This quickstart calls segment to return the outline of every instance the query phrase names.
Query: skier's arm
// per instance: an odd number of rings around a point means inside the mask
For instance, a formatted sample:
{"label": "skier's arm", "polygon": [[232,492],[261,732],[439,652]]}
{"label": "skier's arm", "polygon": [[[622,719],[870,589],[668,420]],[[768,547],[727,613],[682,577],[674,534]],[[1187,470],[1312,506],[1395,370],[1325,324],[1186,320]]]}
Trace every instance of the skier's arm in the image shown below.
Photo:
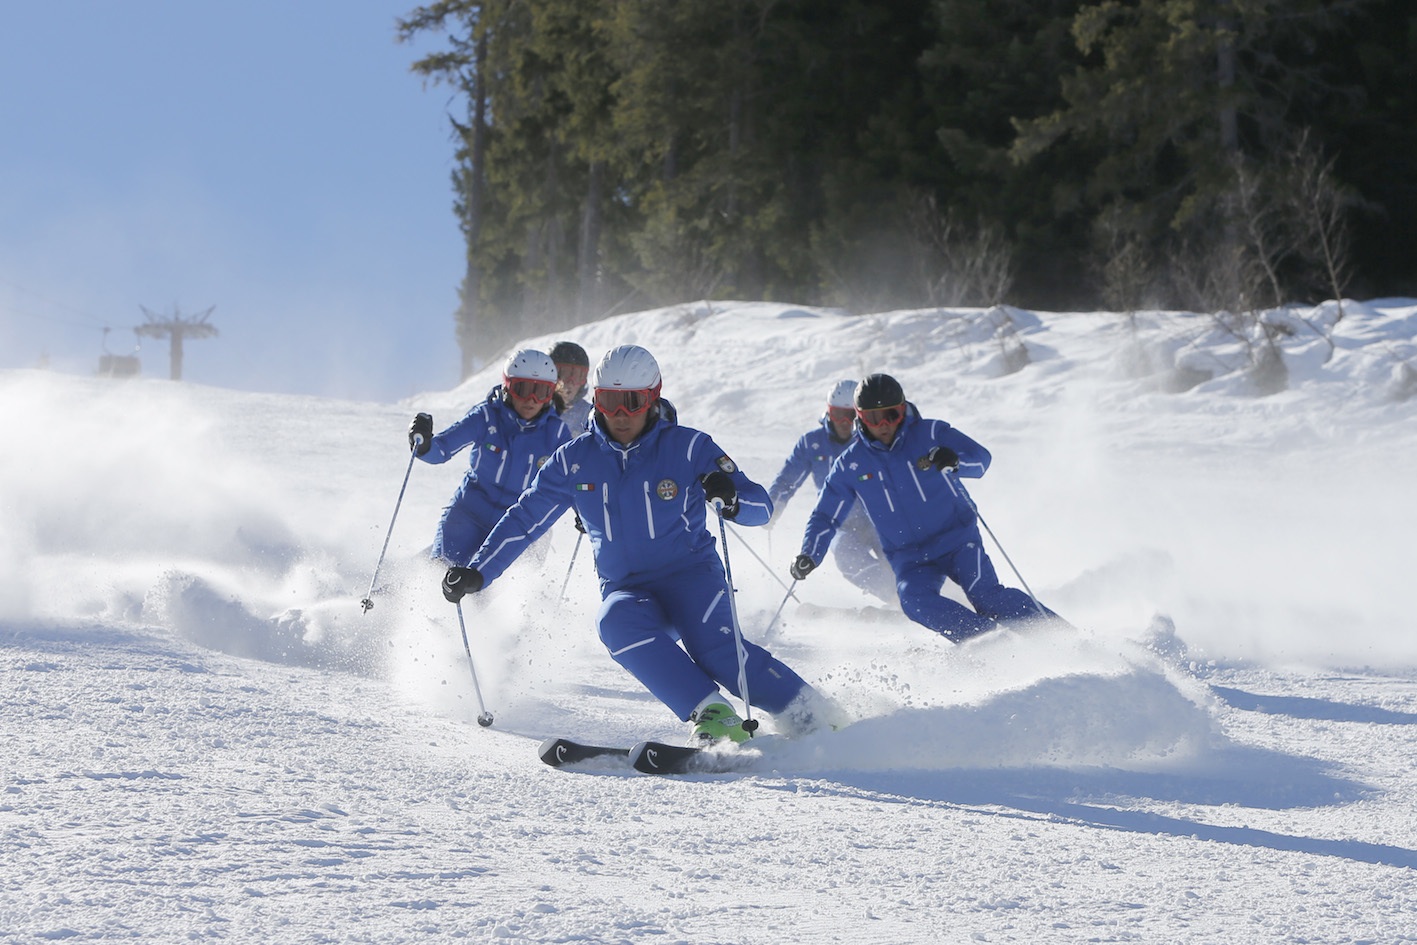
{"label": "skier's arm", "polygon": [[726,474],[731,482],[736,494],[737,510],[732,519],[736,524],[750,526],[766,524],[771,517],[773,505],[765,488],[747,476],[710,437],[705,435],[696,443],[692,454],[699,472],[698,479],[701,485],[704,477],[715,473]]}
{"label": "skier's arm", "polygon": [[947,448],[953,451],[958,458],[957,475],[963,478],[981,478],[990,466],[992,458],[990,452],[984,447],[945,421],[932,421],[931,440],[934,445]]}
{"label": "skier's arm", "polygon": [[489,583],[502,573],[561,516],[571,503],[569,472],[565,457],[565,449],[558,449],[541,469],[530,486],[504,514],[472,559],[469,566],[481,573],[484,583]]}
{"label": "skier's arm", "polygon": [[747,477],[740,470],[733,476],[738,495],[739,511],[734,520],[737,524],[748,526],[764,525],[772,518],[773,504],[765,488]]}
{"label": "skier's arm", "polygon": [[421,460],[434,464],[441,464],[450,459],[469,444],[481,439],[486,427],[486,418],[481,410],[474,409],[462,418],[431,438],[428,451],[418,456]]}
{"label": "skier's arm", "polygon": [[850,512],[856,500],[856,492],[846,484],[847,478],[839,461],[834,463],[824,482],[815,506],[808,520],[800,552],[818,564],[822,562],[835,534]]}
{"label": "skier's arm", "polygon": [[768,489],[768,494],[775,507],[785,505],[792,497],[811,473],[810,455],[806,444],[807,436],[798,440],[786,461]]}

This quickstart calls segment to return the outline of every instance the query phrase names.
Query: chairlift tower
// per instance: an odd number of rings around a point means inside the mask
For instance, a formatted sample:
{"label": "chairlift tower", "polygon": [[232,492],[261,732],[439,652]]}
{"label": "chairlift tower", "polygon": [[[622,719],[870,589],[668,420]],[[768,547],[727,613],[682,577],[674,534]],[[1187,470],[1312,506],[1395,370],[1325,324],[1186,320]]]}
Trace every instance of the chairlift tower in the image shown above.
{"label": "chairlift tower", "polygon": [[207,321],[215,306],[210,307],[194,316],[184,318],[176,305],[171,316],[160,316],[140,305],[146,319],[145,323],[133,329],[139,337],[168,338],[170,347],[170,376],[172,380],[182,380],[183,344],[185,339],[202,339],[219,335],[218,329]]}

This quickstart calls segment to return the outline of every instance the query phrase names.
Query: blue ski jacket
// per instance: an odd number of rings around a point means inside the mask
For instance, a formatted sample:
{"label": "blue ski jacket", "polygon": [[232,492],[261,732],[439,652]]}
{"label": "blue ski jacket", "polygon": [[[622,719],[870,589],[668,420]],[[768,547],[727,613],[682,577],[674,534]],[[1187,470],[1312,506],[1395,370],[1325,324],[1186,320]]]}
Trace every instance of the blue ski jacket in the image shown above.
{"label": "blue ski jacket", "polygon": [[721,571],[714,538],[706,528],[707,508],[700,477],[717,470],[729,474],[737,488],[739,511],[734,521],[742,526],[766,524],[772,509],[765,488],[748,478],[705,432],[679,425],[672,405],[661,399],[658,413],[641,436],[625,447],[617,442],[595,421],[587,431],[556,451],[537,475],[529,490],[507,511],[470,562],[489,584],[569,508],[575,508],[591,541],[603,594],[624,586],[650,581],[696,564],[710,563]]}
{"label": "blue ski jacket", "polygon": [[914,404],[907,403],[906,416],[889,447],[859,431],[832,465],[807,524],[801,552],[820,565],[834,535],[859,499],[876,530],[886,557],[897,577],[910,567],[940,558],[970,540],[976,532],[977,514],[954,475],[943,475],[925,457],[933,446],[947,446],[960,457],[958,477],[981,478],[992,460],[988,450],[944,421],[921,418]]}
{"label": "blue ski jacket", "polygon": [[560,416],[568,428],[572,437],[576,436],[589,429],[590,416],[593,405],[584,396],[580,396],[568,404],[560,412]]}
{"label": "blue ski jacket", "polygon": [[820,489],[832,464],[852,440],[838,440],[828,417],[822,417],[819,428],[808,432],[798,439],[783,466],[768,489],[769,496],[775,507],[786,504],[803,484],[809,476],[813,479],[815,487]]}
{"label": "blue ski jacket", "polygon": [[571,439],[569,431],[554,410],[548,408],[531,420],[523,420],[504,399],[501,385],[496,385],[484,401],[471,409],[466,415],[433,437],[428,451],[418,458],[430,464],[443,464],[465,448],[469,448],[469,467],[452,501],[456,505],[467,505],[479,519],[494,523],[532,482],[538,470],[559,447]]}

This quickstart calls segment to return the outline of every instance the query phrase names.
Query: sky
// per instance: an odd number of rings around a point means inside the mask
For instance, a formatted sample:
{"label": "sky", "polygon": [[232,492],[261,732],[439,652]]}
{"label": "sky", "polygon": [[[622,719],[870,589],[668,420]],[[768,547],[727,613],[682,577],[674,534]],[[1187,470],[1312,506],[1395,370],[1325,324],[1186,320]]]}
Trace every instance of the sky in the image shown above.
{"label": "sky", "polygon": [[[956,646],[870,601],[826,561],[787,598],[783,587],[812,503],[799,491],[771,528],[726,528],[740,627],[840,705],[848,726],[784,741],[763,712],[763,735],[734,757],[738,772],[657,779],[613,764],[559,772],[538,761],[538,745],[553,735],[614,744],[685,737],[689,729],[615,665],[595,636],[598,582],[569,517],[459,612],[443,600],[425,550],[468,455],[434,467],[410,460],[405,429],[416,410],[445,428],[488,393],[499,368],[391,404],[253,392],[149,378],[118,381],[48,371],[0,369],[0,799],[0,929],[14,941],[468,942],[938,945],[957,942],[1417,942],[1417,632],[1410,604],[1417,410],[1417,298],[1315,306],[1266,313],[1289,376],[1283,391],[1258,397],[1244,348],[1265,332],[1196,313],[1036,313],[1011,309],[842,314],[765,303],[698,304],[605,319],[570,332],[594,360],[615,343],[639,343],[655,354],[681,423],[709,432],[751,478],[767,484],[841,378],[888,369],[923,416],[948,421],[991,451],[989,472],[967,486],[989,529],[984,542],[1005,582],[1023,581],[1073,627],[1004,628]],[[1170,392],[1177,365],[1211,379]],[[1008,374],[1003,345],[1028,357]],[[35,450],[35,431],[63,433]]]}
{"label": "sky", "polygon": [[186,343],[183,379],[241,389],[389,400],[456,382],[459,362],[451,328],[464,246],[452,212],[450,110],[460,108],[444,87],[426,87],[408,66],[436,42],[396,43],[394,23],[417,4],[378,0],[323,0],[190,3],[179,0],[62,0],[51,3],[4,2],[0,27],[0,367],[50,366],[70,373],[93,373],[103,353],[139,354],[145,376],[168,377],[167,343],[132,334],[146,315],[190,317],[208,309],[220,336]]}

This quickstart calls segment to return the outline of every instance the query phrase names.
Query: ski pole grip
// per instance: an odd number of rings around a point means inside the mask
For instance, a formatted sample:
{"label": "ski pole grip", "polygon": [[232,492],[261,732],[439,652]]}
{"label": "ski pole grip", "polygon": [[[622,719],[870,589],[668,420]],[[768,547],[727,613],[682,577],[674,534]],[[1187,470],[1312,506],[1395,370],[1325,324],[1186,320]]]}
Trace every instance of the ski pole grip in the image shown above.
{"label": "ski pole grip", "polygon": [[724,501],[720,497],[715,497],[711,500],[711,504],[717,513],[721,515],[724,509],[725,505]]}

